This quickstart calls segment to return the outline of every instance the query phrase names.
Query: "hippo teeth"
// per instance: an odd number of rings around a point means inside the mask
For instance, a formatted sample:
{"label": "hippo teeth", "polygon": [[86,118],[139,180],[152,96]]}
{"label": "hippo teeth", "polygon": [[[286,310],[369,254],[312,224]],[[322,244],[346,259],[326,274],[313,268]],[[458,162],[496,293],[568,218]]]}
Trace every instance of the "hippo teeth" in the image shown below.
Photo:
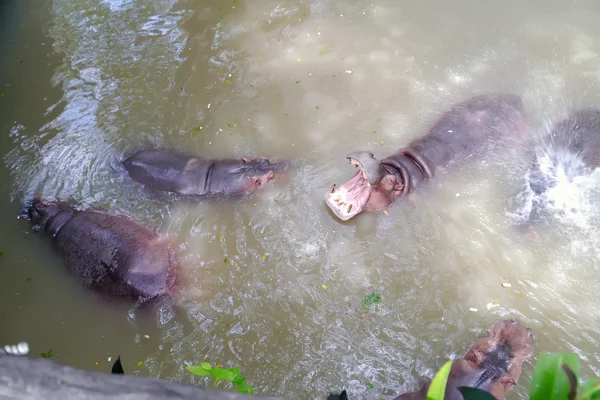
{"label": "hippo teeth", "polygon": [[336,184],[333,184],[331,191],[332,194],[335,193],[336,188]]}
{"label": "hippo teeth", "polygon": [[347,214],[348,213],[350,212],[352,208],[352,204],[350,204],[347,210]]}

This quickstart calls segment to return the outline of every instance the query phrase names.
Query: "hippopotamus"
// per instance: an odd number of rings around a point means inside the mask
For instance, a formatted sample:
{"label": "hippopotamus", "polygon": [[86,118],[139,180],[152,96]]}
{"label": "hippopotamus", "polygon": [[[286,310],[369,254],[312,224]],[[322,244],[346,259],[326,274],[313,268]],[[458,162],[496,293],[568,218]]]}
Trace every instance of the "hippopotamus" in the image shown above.
{"label": "hippopotamus", "polygon": [[285,172],[289,166],[289,162],[280,162],[272,163],[265,157],[250,160],[246,158],[236,159],[206,159],[177,152],[163,149],[141,150],[130,156],[123,161],[123,165],[132,179],[154,190],[173,192],[188,196],[234,196],[252,192],[264,187],[266,184]]}
{"label": "hippopotamus", "polygon": [[521,221],[517,228],[528,230],[540,218],[543,213],[544,198],[550,189],[558,184],[559,179],[572,181],[577,177],[590,175],[596,168],[600,167],[600,110],[593,108],[586,108],[571,112],[553,125],[548,135],[543,136],[534,149],[528,182],[526,188],[535,196],[532,202],[531,210],[525,221]]}
{"label": "hippopotamus", "polygon": [[68,268],[85,286],[107,298],[114,299],[118,298],[144,302],[151,300],[168,298],[177,289],[179,277],[179,263],[169,242],[127,217],[110,215],[92,211],[78,211],[66,203],[43,200],[36,196],[24,209],[24,217],[30,220],[35,231],[43,231],[52,237],[53,247],[60,252]]}
{"label": "hippopotamus", "polygon": [[454,106],[443,115],[425,136],[418,138],[388,157],[379,162],[370,151],[360,151],[349,154],[347,158],[359,171],[349,181],[338,187],[334,186],[325,196],[325,203],[337,217],[343,221],[349,220],[363,211],[378,211],[385,208],[399,198],[404,197],[415,191],[421,183],[432,179],[440,169],[458,165],[489,152],[500,143],[505,143],[512,138],[521,138],[527,126],[521,97],[511,94],[491,93],[476,96]]}
{"label": "hippopotamus", "polygon": [[[489,329],[487,337],[479,338],[470,348],[464,357],[453,361],[446,388],[444,400],[464,400],[458,389],[462,387],[468,387],[480,389],[489,393],[499,400],[503,400],[507,392],[517,384],[521,373],[522,363],[532,356],[534,338],[531,329],[523,327],[518,321],[512,319],[495,321]],[[399,396],[394,400],[425,400],[431,382],[426,382],[419,391],[406,393]]]}

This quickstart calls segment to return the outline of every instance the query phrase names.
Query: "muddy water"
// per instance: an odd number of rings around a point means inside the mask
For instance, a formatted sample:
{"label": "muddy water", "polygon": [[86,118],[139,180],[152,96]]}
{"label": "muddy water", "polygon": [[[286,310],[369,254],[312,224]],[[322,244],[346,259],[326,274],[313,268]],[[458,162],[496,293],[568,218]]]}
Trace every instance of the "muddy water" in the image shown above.
{"label": "muddy water", "polygon": [[[569,108],[598,105],[600,78],[600,9],[595,0],[507,2],[455,1],[292,1],[58,0],[41,2],[11,1],[2,3],[0,179],[0,342],[29,341],[34,356],[51,349],[57,362],[104,372],[119,353],[127,372],[198,383],[183,366],[204,361],[239,367],[257,393],[320,399],[326,392],[344,387],[359,399],[389,398],[401,391],[415,389],[449,358],[458,356],[495,318],[517,317],[536,332],[536,354],[541,351],[574,351],[582,357],[583,374],[600,374],[597,277],[600,239],[594,177],[563,185],[554,195],[554,217],[541,224],[537,234],[525,237],[511,226],[527,210],[531,200],[520,195],[528,162],[524,148],[492,156],[443,175],[385,213],[362,216],[348,223],[337,222],[323,204],[323,194],[334,183],[342,183],[353,174],[343,155],[362,148],[382,157],[424,133],[438,115],[453,104],[483,91],[502,90],[522,95],[537,135]],[[107,304],[86,293],[67,272],[48,242],[16,218],[21,203],[36,190],[46,197],[71,200],[79,206],[128,215],[176,242],[187,283],[177,310],[146,314],[127,305]],[[294,158],[297,166],[290,182],[237,202],[188,202],[150,193],[119,174],[118,161],[129,150],[148,145],[171,147],[210,156]],[[509,398],[521,398],[526,392],[533,365],[526,363],[520,386]],[[381,303],[367,313],[360,303],[371,291],[382,295]]]}

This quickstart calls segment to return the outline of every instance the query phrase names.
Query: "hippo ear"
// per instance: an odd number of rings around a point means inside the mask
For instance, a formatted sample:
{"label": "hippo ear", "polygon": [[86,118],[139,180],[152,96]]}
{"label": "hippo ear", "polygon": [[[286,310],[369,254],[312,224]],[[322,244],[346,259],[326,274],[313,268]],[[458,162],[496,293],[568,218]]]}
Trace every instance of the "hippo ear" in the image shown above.
{"label": "hippo ear", "polygon": [[242,157],[241,159],[243,163],[248,163],[249,160],[245,157]]}

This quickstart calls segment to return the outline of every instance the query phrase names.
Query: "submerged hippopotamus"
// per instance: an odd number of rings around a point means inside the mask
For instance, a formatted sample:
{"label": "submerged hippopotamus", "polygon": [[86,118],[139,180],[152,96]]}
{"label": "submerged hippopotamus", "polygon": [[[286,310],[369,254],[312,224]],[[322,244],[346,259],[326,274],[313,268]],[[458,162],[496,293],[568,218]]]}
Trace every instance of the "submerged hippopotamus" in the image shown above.
{"label": "submerged hippopotamus", "polygon": [[[522,363],[531,357],[533,349],[533,333],[529,328],[525,328],[518,322],[514,320],[500,320],[492,324],[488,331],[487,337],[478,339],[470,348],[463,358],[454,360],[447,382],[445,400],[463,400],[463,396],[459,393],[458,387],[469,387],[483,390],[491,394],[498,400],[503,400],[510,389],[517,384],[521,373]],[[419,391],[406,393],[399,396],[394,400],[425,400],[431,382],[426,382]]]}
{"label": "submerged hippopotamus", "polygon": [[206,159],[166,150],[145,150],[136,153],[124,160],[123,164],[132,179],[152,189],[173,192],[184,195],[210,196],[215,195],[240,195],[258,190],[288,169],[289,163],[285,162],[271,163],[267,158],[261,158],[250,160],[245,158],[218,160]]}
{"label": "submerged hippopotamus", "polygon": [[325,196],[325,203],[340,220],[347,221],[363,211],[375,211],[382,210],[399,198],[406,196],[414,191],[421,182],[431,179],[440,168],[457,165],[473,157],[481,156],[492,149],[494,145],[512,138],[517,138],[524,132],[527,126],[521,98],[515,95],[495,93],[476,96],[455,106],[445,113],[441,117],[428,134],[415,140],[405,148],[401,148],[394,154],[380,161],[375,158],[372,153],[365,151],[351,153],[346,157],[359,170],[353,178],[339,187],[334,186]]}
{"label": "submerged hippopotamus", "polygon": [[109,298],[122,298],[145,301],[171,295],[178,284],[179,264],[169,242],[126,217],[109,215],[90,211],[78,211],[63,203],[54,203],[35,197],[24,210],[24,216],[30,220],[36,230],[41,230],[53,237],[53,247],[61,253],[70,271],[89,288]]}
{"label": "submerged hippopotamus", "polygon": [[520,228],[527,229],[540,218],[544,211],[545,197],[549,190],[557,185],[560,180],[572,182],[576,177],[589,176],[596,168],[600,167],[600,110],[593,108],[585,108],[573,112],[553,125],[550,133],[542,138],[535,148],[533,159],[529,172],[528,188],[535,197],[532,202],[530,212],[525,221],[521,221]]}

